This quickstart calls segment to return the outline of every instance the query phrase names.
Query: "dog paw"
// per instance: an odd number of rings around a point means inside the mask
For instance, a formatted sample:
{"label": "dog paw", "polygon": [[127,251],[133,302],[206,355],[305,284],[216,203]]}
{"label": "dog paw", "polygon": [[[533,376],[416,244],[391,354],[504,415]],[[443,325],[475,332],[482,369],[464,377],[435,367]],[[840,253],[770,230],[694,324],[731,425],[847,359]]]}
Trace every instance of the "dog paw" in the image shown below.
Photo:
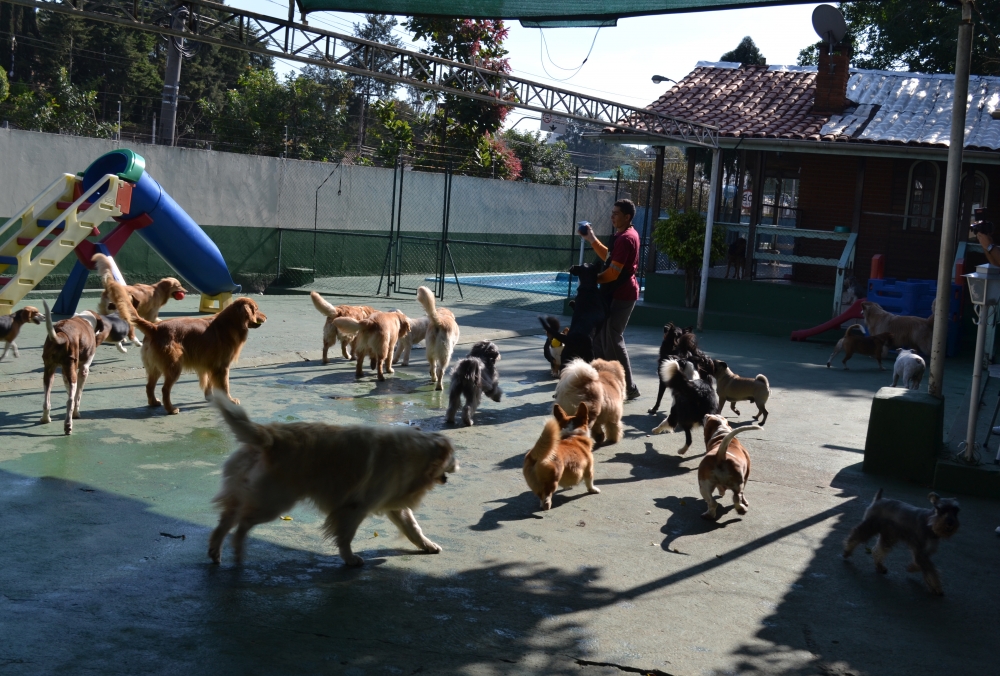
{"label": "dog paw", "polygon": [[595,486],[588,488],[588,493],[593,494],[597,494],[601,493],[601,490]]}
{"label": "dog paw", "polygon": [[717,517],[711,510],[707,510],[701,514],[701,518],[711,521],[715,521]]}
{"label": "dog paw", "polygon": [[678,454],[683,455],[689,450],[690,447],[691,446],[687,445],[678,450]]}
{"label": "dog paw", "polygon": [[741,506],[736,506],[735,511],[740,515],[744,515],[747,513],[747,509],[745,507]]}
{"label": "dog paw", "polygon": [[172,407],[174,408],[165,409],[168,414],[172,415],[176,415],[180,413],[180,409],[176,407]]}
{"label": "dog paw", "polygon": [[432,554],[437,554],[441,552],[442,548],[437,544],[429,540],[425,540],[423,544],[423,548],[427,553]]}
{"label": "dog paw", "polygon": [[72,431],[72,425],[67,423],[64,427],[64,434],[68,436],[69,435],[71,435]]}
{"label": "dog paw", "polygon": [[154,399],[148,401],[148,407],[153,408],[161,406],[161,401]]}
{"label": "dog paw", "polygon": [[364,561],[361,557],[355,554],[351,554],[346,557],[341,556],[344,560],[346,566],[351,567],[359,567],[363,565]]}
{"label": "dog paw", "polygon": [[443,387],[442,383],[439,381],[435,383],[434,391],[443,391]]}
{"label": "dog paw", "polygon": [[79,410],[74,410],[72,417],[74,419],[81,419],[81,415]]}
{"label": "dog paw", "polygon": [[50,416],[48,412],[44,412],[42,416],[41,415],[40,424],[47,424],[51,422],[51,420]]}

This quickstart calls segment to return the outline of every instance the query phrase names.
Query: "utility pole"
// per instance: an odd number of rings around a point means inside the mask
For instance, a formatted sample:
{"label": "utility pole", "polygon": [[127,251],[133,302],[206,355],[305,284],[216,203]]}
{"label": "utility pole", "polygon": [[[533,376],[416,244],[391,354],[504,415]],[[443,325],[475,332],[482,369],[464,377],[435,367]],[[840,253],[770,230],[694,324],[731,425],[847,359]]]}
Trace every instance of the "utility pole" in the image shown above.
{"label": "utility pole", "polygon": [[941,398],[947,340],[951,285],[951,273],[954,256],[960,196],[962,168],[973,30],[971,0],[962,0],[962,17],[959,26],[951,120],[941,238],[937,288],[933,328],[928,393]]}
{"label": "utility pole", "polygon": [[[182,61],[183,38],[169,36],[160,119],[160,144],[170,146],[175,145],[175,132],[179,94],[179,85]],[[179,6],[172,14],[171,29],[182,32],[188,17],[188,8]]]}

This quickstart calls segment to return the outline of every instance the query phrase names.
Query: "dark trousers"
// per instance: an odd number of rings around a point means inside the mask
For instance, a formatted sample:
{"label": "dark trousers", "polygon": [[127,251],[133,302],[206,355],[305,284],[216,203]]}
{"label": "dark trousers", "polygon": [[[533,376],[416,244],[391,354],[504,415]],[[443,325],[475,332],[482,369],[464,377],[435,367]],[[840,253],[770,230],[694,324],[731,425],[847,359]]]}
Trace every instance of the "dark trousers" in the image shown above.
{"label": "dark trousers", "polygon": [[594,343],[595,358],[618,361],[624,367],[627,389],[632,389],[633,381],[629,358],[623,335],[635,305],[636,301],[630,301],[614,299],[611,304],[607,319],[596,335]]}

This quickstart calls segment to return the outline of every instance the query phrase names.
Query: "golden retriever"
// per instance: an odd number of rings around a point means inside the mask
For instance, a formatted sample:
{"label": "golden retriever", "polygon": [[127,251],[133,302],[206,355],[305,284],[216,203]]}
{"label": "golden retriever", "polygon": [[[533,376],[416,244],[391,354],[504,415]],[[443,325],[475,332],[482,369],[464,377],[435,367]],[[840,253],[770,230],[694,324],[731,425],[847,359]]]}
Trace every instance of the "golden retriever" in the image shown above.
{"label": "golden retriever", "polygon": [[[162,279],[154,285],[138,284],[124,286],[136,314],[151,322],[158,322],[158,312],[172,296],[176,300],[182,300],[188,292],[176,278],[167,277]],[[121,317],[122,313],[118,303],[106,292],[101,295],[98,306],[98,313],[104,315],[117,311]]]}
{"label": "golden retriever", "polygon": [[195,371],[207,398],[214,387],[221,389],[234,403],[240,403],[229,395],[229,369],[236,362],[247,339],[249,328],[257,328],[266,321],[266,317],[251,298],[241,297],[213,317],[175,318],[154,324],[142,317],[134,317],[136,324],[146,337],[141,352],[142,359],[147,375],[146,393],[149,407],[156,407],[161,403],[155,396],[156,385],[161,375],[165,378],[162,390],[163,406],[168,414],[180,413],[170,400],[171,389],[184,370]]}
{"label": "golden retriever", "polygon": [[212,400],[242,445],[224,464],[222,486],[214,501],[221,510],[219,523],[210,536],[208,555],[215,564],[220,562],[223,542],[230,529],[236,528],[232,543],[236,563],[241,562],[246,535],[253,526],[275,520],[302,500],[310,500],[326,515],[324,533],[335,540],[342,558],[347,566],[360,566],[364,561],[351,550],[351,543],[359,525],[370,514],[385,514],[412,543],[427,553],[440,553],[441,547],[425,537],[411,510],[417,507],[425,494],[436,484],[445,484],[448,474],[459,470],[451,443],[442,435],[400,426],[337,426],[318,423],[253,424],[243,409],[216,393]]}
{"label": "golden retriever", "polygon": [[596,359],[590,363],[575,358],[563,369],[556,390],[556,403],[566,411],[576,410],[581,401],[587,406],[593,438],[598,444],[607,441],[614,444],[621,440],[622,433],[621,420],[626,389],[624,369],[619,362]]}
{"label": "golden retriever", "polygon": [[409,331],[409,321],[403,313],[397,310],[392,312],[376,312],[365,319],[357,320],[346,317],[338,317],[333,320],[338,330],[343,330],[355,334],[352,346],[354,356],[357,360],[356,377],[360,379],[363,375],[363,363],[366,355],[371,359],[379,381],[385,381],[384,373],[394,373],[392,366],[392,356],[397,341]]}
{"label": "golden retriever", "polygon": [[67,391],[66,417],[64,423],[64,433],[68,435],[72,433],[73,419],[80,418],[80,404],[85,383],[98,346],[103,339],[105,328],[100,318],[97,318],[94,325],[79,317],[62,320],[53,325],[47,303],[43,300],[47,333],[42,352],[44,397],[43,410],[40,422],[46,424],[50,422],[51,390],[56,368],[62,369],[64,383]]}
{"label": "golden retriever", "polygon": [[523,473],[529,488],[539,497],[541,510],[550,510],[554,493],[560,487],[570,488],[584,481],[589,493],[600,493],[600,489],[594,486],[594,461],[592,453],[593,442],[589,433],[587,406],[581,401],[574,416],[570,418],[557,403],[553,408],[553,417],[547,420],[540,437],[533,448],[529,451],[524,460]]}
{"label": "golden retriever", "polygon": [[442,308],[436,308],[434,296],[429,288],[422,286],[417,289],[417,299],[423,307],[430,321],[426,335],[426,354],[429,364],[430,375],[436,390],[443,390],[443,376],[449,364],[455,347],[460,337],[460,330],[453,313],[449,310]]}
{"label": "golden retriever", "polygon": [[339,317],[346,317],[357,320],[361,320],[373,315],[377,311],[368,306],[352,306],[346,305],[334,306],[327,301],[317,292],[312,291],[310,295],[315,308],[327,318],[323,330],[323,352],[322,363],[325,365],[329,363],[328,352],[331,347],[335,346],[339,337],[343,358],[350,359],[354,356],[348,354],[348,346],[353,340],[355,333],[344,329],[338,329],[333,320]]}
{"label": "golden retriever", "polygon": [[863,318],[870,334],[874,336],[885,333],[890,333],[892,344],[895,348],[915,348],[929,358],[931,351],[933,324],[933,316],[926,318],[911,316],[898,316],[885,311],[879,304],[866,300],[862,305]]}

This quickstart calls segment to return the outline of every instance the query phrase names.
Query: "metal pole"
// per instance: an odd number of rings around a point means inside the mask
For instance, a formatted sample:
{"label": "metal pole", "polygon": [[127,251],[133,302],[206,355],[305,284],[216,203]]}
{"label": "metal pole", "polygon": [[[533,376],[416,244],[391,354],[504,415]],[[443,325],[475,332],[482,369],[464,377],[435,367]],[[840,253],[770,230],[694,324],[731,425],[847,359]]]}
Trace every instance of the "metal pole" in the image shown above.
{"label": "metal pole", "polygon": [[[579,167],[575,167],[575,178],[574,197],[572,223],[571,243],[573,237],[575,237],[577,233],[576,227],[577,215],[577,202],[579,183]],[[572,285],[572,274],[568,275],[567,298],[571,297]],[[573,266],[572,246],[570,248],[570,266]]]}
{"label": "metal pole", "polygon": [[701,274],[697,319],[697,330],[702,332],[704,325],[704,316],[706,303],[709,268],[711,261],[712,238],[716,207],[716,197],[719,186],[722,162],[720,149],[714,149],[712,157],[713,163],[711,176],[708,209],[706,221],[705,240],[703,251],[703,262]]}
{"label": "metal pole", "polygon": [[928,393],[941,398],[942,392],[951,288],[951,268],[954,256],[955,240],[961,183],[961,177],[973,29],[972,18],[972,1],[962,0],[962,18],[959,29],[955,74],[953,104],[947,167],[944,206],[934,318]]}
{"label": "metal pole", "polygon": [[[662,190],[665,155],[665,146],[657,146],[652,191],[651,207],[653,211],[653,215],[649,222],[654,225],[659,218],[662,200]],[[644,272],[649,273],[656,273],[656,257],[652,240],[652,228],[644,229],[641,246],[645,246],[646,254]]]}
{"label": "metal pole", "polygon": [[980,311],[977,334],[969,413],[966,440],[966,446],[963,453],[963,458],[968,462],[973,462],[976,444],[975,439],[980,403],[980,385],[982,376],[986,339],[986,331],[990,309],[987,305],[977,306]]}
{"label": "metal pole", "polygon": [[[160,144],[169,146],[173,146],[175,142],[175,131],[179,93],[179,83],[181,71],[183,40],[169,35],[163,89],[160,119],[161,133]],[[182,6],[177,8],[172,14],[171,29],[178,31],[183,31],[188,17],[188,9]]]}

